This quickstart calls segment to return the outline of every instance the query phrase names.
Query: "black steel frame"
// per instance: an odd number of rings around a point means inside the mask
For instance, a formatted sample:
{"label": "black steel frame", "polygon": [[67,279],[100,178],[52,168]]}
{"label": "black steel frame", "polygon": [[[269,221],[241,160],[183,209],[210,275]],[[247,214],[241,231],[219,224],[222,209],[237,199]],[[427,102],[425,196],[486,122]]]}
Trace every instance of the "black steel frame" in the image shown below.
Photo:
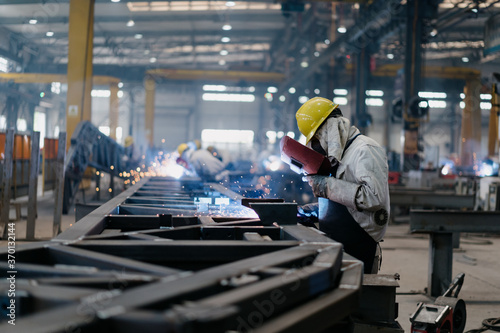
{"label": "black steel frame", "polygon": [[[254,211],[240,204],[242,197],[215,184],[203,184],[197,179],[178,180],[163,178],[147,178],[93,211],[51,241],[21,245],[16,248],[16,326],[8,325],[6,313],[1,313],[0,332],[224,332],[237,331],[276,332],[319,332],[336,324],[357,308],[362,282],[362,263],[343,254],[342,246],[314,230],[294,223],[280,225],[268,218],[265,224],[251,215]],[[12,297],[8,296],[9,284],[8,249],[0,249],[0,265],[3,278],[0,283],[0,312],[5,311]],[[229,198],[230,205],[214,205],[215,198]],[[207,203],[194,203],[194,197],[203,197]]]}

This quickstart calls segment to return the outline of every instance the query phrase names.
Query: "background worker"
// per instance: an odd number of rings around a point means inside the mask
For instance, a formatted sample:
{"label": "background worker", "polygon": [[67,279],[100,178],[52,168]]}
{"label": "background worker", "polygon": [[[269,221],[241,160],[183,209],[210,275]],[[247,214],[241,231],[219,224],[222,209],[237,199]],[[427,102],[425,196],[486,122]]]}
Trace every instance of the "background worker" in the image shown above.
{"label": "background worker", "polygon": [[141,158],[140,153],[135,144],[134,145],[134,140],[132,136],[127,136],[125,139],[124,144],[125,152],[123,157],[123,161],[125,165],[126,170],[134,169],[140,164]]}
{"label": "background worker", "polygon": [[378,266],[372,271],[378,242],[382,240],[386,230],[390,209],[388,179],[388,168],[386,155],[384,150],[379,144],[369,137],[362,135],[356,127],[351,125],[348,119],[343,117],[338,105],[327,99],[316,97],[304,103],[296,114],[297,125],[300,131],[306,138],[307,146],[328,157],[332,165],[331,174],[327,176],[319,175],[308,175],[307,178],[314,194],[318,199],[318,212],[319,228],[331,238],[343,244],[345,252],[362,261],[365,273],[377,272]]}
{"label": "background worker", "polygon": [[188,144],[184,143],[178,146],[178,152],[180,157],[189,164],[189,168],[193,169],[197,174],[200,177],[207,181],[217,181],[226,180],[228,173],[223,162],[215,157],[207,149],[202,149],[194,150],[190,148]]}

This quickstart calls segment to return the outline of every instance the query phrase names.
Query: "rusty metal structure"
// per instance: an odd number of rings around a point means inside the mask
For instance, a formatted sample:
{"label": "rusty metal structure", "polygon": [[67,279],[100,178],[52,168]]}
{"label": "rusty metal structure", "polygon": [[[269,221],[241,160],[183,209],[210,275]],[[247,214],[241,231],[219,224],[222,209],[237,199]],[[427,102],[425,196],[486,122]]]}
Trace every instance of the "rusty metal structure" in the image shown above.
{"label": "rusty metal structure", "polygon": [[[1,321],[6,319],[12,299],[16,307],[16,326],[0,321],[0,331],[37,332],[136,332],[146,330],[150,332],[306,332],[319,332],[342,323],[343,319],[358,308],[363,274],[362,263],[343,253],[342,246],[312,229],[296,224],[296,204],[247,199],[217,184],[203,183],[199,179],[143,178],[141,181],[86,215],[65,231],[49,241],[21,245],[16,248],[15,262],[8,262],[9,248],[0,250],[2,274],[0,285]],[[15,297],[9,297],[10,283],[15,283]]]}

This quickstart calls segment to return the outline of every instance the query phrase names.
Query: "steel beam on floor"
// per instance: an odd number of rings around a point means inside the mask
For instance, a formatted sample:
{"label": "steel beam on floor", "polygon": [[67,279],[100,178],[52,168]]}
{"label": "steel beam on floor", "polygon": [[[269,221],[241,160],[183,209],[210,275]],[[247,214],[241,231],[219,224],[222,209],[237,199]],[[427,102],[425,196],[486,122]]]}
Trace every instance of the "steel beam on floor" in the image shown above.
{"label": "steel beam on floor", "polygon": [[473,195],[461,195],[450,193],[427,191],[421,191],[413,190],[409,191],[399,190],[390,190],[390,204],[396,206],[398,205],[403,206],[428,207],[451,208],[460,209],[458,208],[472,209],[474,206],[475,199]]}

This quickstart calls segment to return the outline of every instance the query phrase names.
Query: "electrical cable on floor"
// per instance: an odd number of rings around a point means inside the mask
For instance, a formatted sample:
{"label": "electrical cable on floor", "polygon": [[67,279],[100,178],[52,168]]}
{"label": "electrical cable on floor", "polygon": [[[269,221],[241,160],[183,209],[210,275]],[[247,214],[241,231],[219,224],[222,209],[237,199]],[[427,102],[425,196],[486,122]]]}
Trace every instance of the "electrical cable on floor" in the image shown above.
{"label": "electrical cable on floor", "polygon": [[481,328],[477,329],[470,330],[464,333],[478,333],[490,330],[497,332],[500,332],[500,326],[496,325],[500,323],[500,317],[498,318],[492,318],[484,319],[482,323],[483,326]]}

